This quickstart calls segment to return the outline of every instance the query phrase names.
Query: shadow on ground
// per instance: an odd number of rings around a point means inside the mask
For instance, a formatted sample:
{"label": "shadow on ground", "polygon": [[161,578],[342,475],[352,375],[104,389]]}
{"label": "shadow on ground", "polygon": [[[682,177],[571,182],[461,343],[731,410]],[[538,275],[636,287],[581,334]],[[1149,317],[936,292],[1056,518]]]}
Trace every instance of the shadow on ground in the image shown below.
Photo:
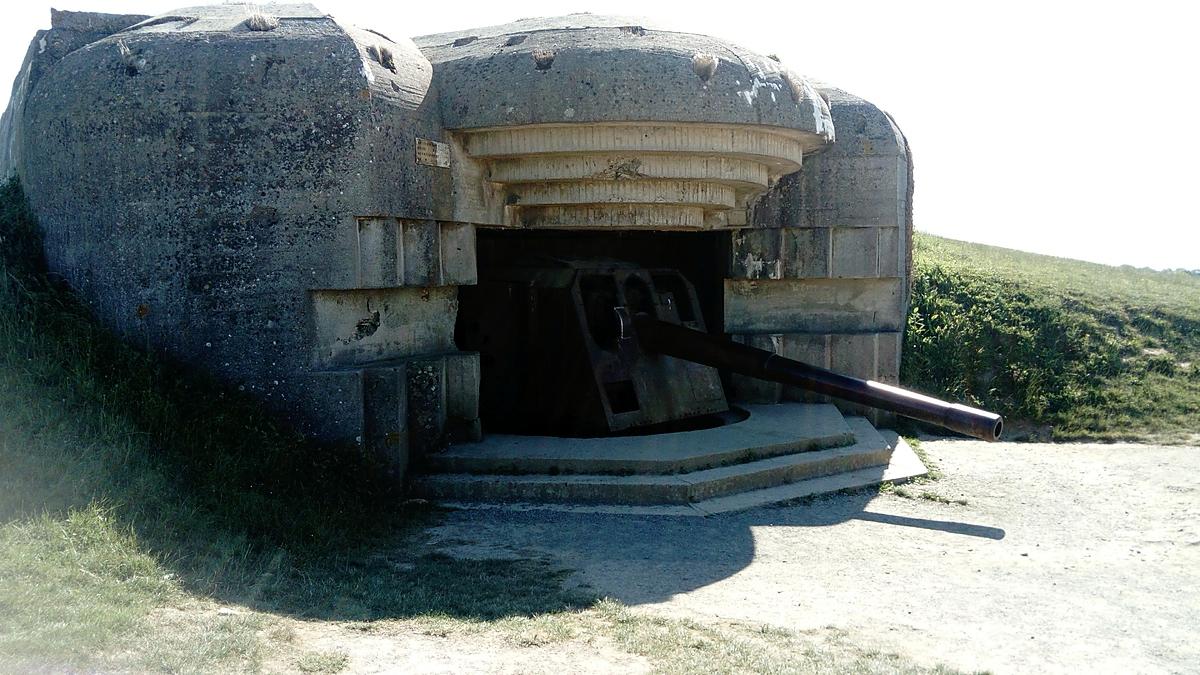
{"label": "shadow on ground", "polygon": [[[446,512],[430,507],[401,508],[382,517],[393,519],[396,529],[379,533],[360,545],[337,547],[310,557],[266,546],[241,572],[224,578],[211,576],[212,561],[203,558],[223,545],[221,532],[209,546],[191,547],[193,559],[179,558],[175,569],[197,593],[211,593],[218,601],[301,618],[341,621],[368,621],[425,617],[444,617],[480,621],[566,611],[589,606],[598,599],[593,589],[569,583],[573,569],[601,570],[600,588],[621,589],[616,599],[632,605],[658,602],[723,580],[745,569],[755,558],[754,527],[824,527],[855,519],[895,526],[894,541],[902,540],[906,527],[935,530],[967,538],[1003,539],[1005,531],[982,524],[917,518],[870,511],[870,506],[878,491],[870,487],[782,506],[705,518],[632,516],[545,511],[469,510]],[[797,555],[820,565],[820,552],[798,551]]]}
{"label": "shadow on ground", "polygon": [[[502,558],[538,560],[552,554],[559,565],[572,569],[587,569],[589,578],[627,604],[655,603],[720,581],[741,572],[756,558],[754,528],[825,527],[853,520],[869,521],[896,527],[896,532],[885,541],[903,541],[905,528],[934,530],[965,538],[1004,539],[1004,530],[983,524],[910,517],[870,511],[870,502],[879,495],[873,487],[802,500],[796,503],[704,518],[634,516],[543,511],[465,510],[448,517],[444,526],[434,529],[438,545],[456,556],[474,559]],[[820,550],[798,550],[793,562],[823,563]]]}
{"label": "shadow on ground", "polygon": [[[177,569],[197,592],[211,592],[218,601],[296,617],[340,621],[367,621],[424,617],[444,617],[484,621],[585,608],[598,599],[593,589],[568,583],[572,570],[587,569],[600,576],[598,587],[620,590],[616,599],[631,605],[660,602],[733,576],[755,560],[754,527],[824,527],[855,519],[895,526],[895,540],[902,540],[904,528],[930,529],[968,538],[1003,539],[1004,530],[980,524],[908,517],[870,511],[869,504],[878,493],[870,488],[781,506],[706,518],[658,517],[538,511],[469,510],[447,513],[433,509],[397,511],[393,517],[403,524],[396,533],[372,538],[372,542],[302,558],[280,554],[248,566],[246,573],[213,582],[206,561],[181,561]],[[797,558],[811,558],[814,565],[822,562],[818,551],[797,551]]]}

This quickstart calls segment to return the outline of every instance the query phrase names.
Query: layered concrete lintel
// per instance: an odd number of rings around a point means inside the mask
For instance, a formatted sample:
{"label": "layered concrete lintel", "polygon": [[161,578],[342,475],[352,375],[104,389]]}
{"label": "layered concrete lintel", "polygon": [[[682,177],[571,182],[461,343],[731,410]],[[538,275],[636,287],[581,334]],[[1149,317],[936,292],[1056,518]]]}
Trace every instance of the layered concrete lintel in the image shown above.
{"label": "layered concrete lintel", "polygon": [[318,290],[310,292],[313,333],[311,358],[313,366],[319,370],[370,363],[392,359],[454,351],[453,334],[457,300],[457,287],[447,286],[432,288],[403,287],[395,288],[336,290]]}
{"label": "layered concrete lintel", "polygon": [[588,125],[548,124],[461,130],[455,133],[459,180],[486,179],[496,190],[462,190],[468,202],[459,210],[491,224],[535,228],[644,229],[703,230],[746,225],[748,205],[779,176],[799,170],[805,154],[823,143],[808,132],[763,126],[647,121]]}

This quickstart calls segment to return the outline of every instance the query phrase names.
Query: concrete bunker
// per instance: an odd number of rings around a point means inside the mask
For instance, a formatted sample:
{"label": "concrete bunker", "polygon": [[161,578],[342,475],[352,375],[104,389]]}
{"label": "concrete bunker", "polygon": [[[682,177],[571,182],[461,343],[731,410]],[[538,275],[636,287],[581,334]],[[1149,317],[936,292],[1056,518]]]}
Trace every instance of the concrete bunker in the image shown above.
{"label": "concrete bunker", "polygon": [[[519,256],[622,260],[643,268],[678,270],[695,288],[695,307],[687,308],[710,333],[855,376],[895,383],[907,297],[912,169],[904,137],[886,114],[861,98],[807,81],[775,60],[718,39],[659,28],[636,19],[581,14],[409,39],[344,25],[310,5],[266,5],[255,19],[241,6],[192,7],[157,17],[53,12],[51,28],[35,36],[0,126],[0,171],[19,174],[43,229],[48,260],[114,332],[208,371],[254,394],[292,426],[321,442],[381,455],[394,477],[419,494],[449,499],[629,502],[684,505],[874,466],[857,481],[879,480],[902,447],[875,432],[856,405],[820,403],[796,388],[721,372],[720,394],[751,417],[728,426],[663,434],[639,445],[602,438],[574,439],[567,445],[491,432],[481,400],[481,357],[466,335],[484,316],[474,295],[489,272]],[[783,457],[779,467],[751,466],[754,482],[729,475],[683,485],[666,477]],[[619,486],[630,473],[646,477],[643,491]],[[686,296],[675,286],[659,295]]]}

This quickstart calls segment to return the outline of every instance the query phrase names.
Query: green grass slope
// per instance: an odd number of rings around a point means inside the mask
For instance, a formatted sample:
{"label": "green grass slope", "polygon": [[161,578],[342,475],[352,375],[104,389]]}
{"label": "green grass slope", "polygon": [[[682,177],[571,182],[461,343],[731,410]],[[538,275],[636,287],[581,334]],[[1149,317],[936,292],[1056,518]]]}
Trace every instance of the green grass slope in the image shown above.
{"label": "green grass slope", "polygon": [[917,234],[914,244],[913,294],[903,354],[901,378],[903,384],[932,394],[969,402],[1000,412],[1037,437],[1110,440],[1131,439],[1188,440],[1200,432],[1200,275],[1094,264]]}

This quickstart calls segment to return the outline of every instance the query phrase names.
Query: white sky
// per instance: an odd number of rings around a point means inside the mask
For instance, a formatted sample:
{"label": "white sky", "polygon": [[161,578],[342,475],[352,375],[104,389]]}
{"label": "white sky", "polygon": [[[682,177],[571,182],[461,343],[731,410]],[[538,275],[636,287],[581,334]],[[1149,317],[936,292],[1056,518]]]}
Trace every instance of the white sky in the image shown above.
{"label": "white sky", "polygon": [[[351,22],[396,37],[470,28],[523,18],[585,11],[646,16],[659,24],[729,39],[761,53],[773,53],[797,71],[865,97],[891,113],[909,138],[915,160],[915,220],[917,229],[954,238],[1106,263],[1165,268],[1200,268],[1200,22],[1186,2],[947,2],[851,1],[764,3],[537,0],[480,3],[401,0],[390,2],[316,2],[319,6]],[[6,6],[0,40],[0,87],[9,87],[36,29],[49,27],[49,3],[25,2]],[[140,0],[60,0],[59,9],[155,14],[199,2]]]}

